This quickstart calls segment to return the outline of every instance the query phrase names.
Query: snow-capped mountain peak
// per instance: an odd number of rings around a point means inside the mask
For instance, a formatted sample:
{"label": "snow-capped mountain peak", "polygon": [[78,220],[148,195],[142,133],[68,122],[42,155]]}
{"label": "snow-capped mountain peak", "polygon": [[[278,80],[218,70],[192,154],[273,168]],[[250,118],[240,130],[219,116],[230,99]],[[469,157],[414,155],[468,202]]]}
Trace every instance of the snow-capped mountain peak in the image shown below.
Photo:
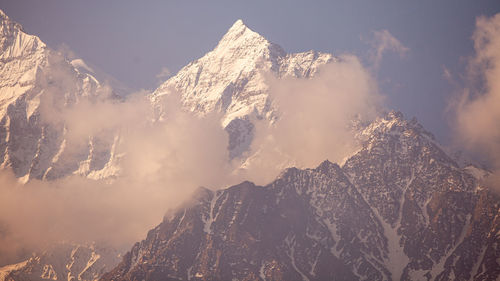
{"label": "snow-capped mountain peak", "polygon": [[[259,34],[253,31],[244,24],[242,20],[237,20],[220,41],[214,49],[201,58],[189,64],[172,77],[163,83],[152,95],[152,99],[155,100],[168,93],[171,88],[175,89],[181,93],[187,107],[193,111],[204,113],[218,109],[226,113],[226,118],[222,121],[225,127],[232,119],[245,117],[255,111],[261,116],[267,113],[265,107],[268,95],[268,88],[263,73],[271,73],[279,77],[287,75],[298,76],[302,73],[314,74],[318,67],[333,60],[333,55],[316,53],[311,56],[307,53],[292,54],[288,55],[279,45],[272,43]],[[301,71],[294,71],[299,67],[298,58],[302,61],[309,60],[310,64],[301,64]]]}
{"label": "snow-capped mountain peak", "polygon": [[[75,152],[71,148],[76,145],[68,142],[64,120],[50,120],[42,112],[50,107],[51,114],[59,114],[63,109],[76,104],[81,100],[94,97],[101,94],[103,85],[94,77],[90,68],[81,60],[69,61],[60,54],[46,46],[39,37],[25,33],[20,25],[0,11],[0,168],[10,167],[22,183],[34,178],[49,179],[61,177],[72,173],[88,175],[95,170],[102,170],[109,158],[110,143],[106,141],[105,147],[95,148],[92,140],[97,136],[90,136],[89,145]],[[105,151],[104,155],[97,156],[91,151]],[[95,163],[96,158],[101,159]]]}
{"label": "snow-capped mountain peak", "polygon": [[220,123],[228,130],[230,137],[230,150],[231,157],[238,156],[250,146],[253,133],[253,125],[250,120],[254,117],[268,119],[272,117],[275,109],[270,104],[268,74],[279,78],[288,76],[300,78],[308,78],[314,76],[320,66],[335,60],[331,54],[325,54],[312,51],[294,54],[287,54],[279,45],[272,43],[262,36],[248,28],[242,21],[238,19],[223,37],[214,49],[201,58],[189,64],[180,70],[177,74],[166,81],[151,95],[152,102],[158,109],[160,118],[163,114],[161,98],[174,90],[180,93],[185,107],[190,110],[202,115],[214,111],[222,112],[224,116]]}
{"label": "snow-capped mountain peak", "polygon": [[260,37],[262,38],[259,34],[253,31],[245,25],[245,24],[242,19],[238,19],[228,30],[221,40],[221,42],[226,42],[232,39],[233,40],[245,35],[248,37]]}
{"label": "snow-capped mountain peak", "polygon": [[[241,19],[236,21],[220,41],[214,51],[220,55],[224,56],[228,59],[233,56],[244,57],[256,59],[261,56],[266,56],[269,58],[275,58],[286,55],[285,51],[279,46],[270,42],[258,33],[253,31],[245,25]],[[243,50],[245,52],[239,52]]]}
{"label": "snow-capped mountain peak", "polygon": [[241,32],[248,28],[245,24],[242,19],[239,19],[235,21],[235,22],[230,28],[227,33],[227,34],[235,32]]}

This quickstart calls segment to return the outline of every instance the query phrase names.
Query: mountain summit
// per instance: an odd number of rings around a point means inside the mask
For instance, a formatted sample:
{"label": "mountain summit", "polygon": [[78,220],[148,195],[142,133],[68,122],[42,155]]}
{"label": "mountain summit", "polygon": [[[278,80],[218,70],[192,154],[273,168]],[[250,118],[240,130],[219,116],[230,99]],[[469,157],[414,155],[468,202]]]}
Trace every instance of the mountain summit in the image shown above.
{"label": "mountain summit", "polygon": [[289,76],[301,78],[308,78],[314,76],[320,67],[336,59],[330,54],[320,53],[312,51],[302,53],[288,54],[278,45],[270,42],[263,37],[246,26],[242,21],[238,19],[223,37],[214,49],[201,58],[190,63],[162,84],[151,96],[152,103],[158,107],[161,115],[161,99],[173,90],[180,93],[185,106],[191,111],[203,114],[215,111],[223,113],[222,124],[230,134],[230,149],[231,157],[237,157],[250,146],[253,136],[253,125],[251,121],[252,117],[263,118],[270,118],[273,113],[269,98],[269,86],[265,75],[270,74],[278,78]]}
{"label": "mountain summit", "polygon": [[259,115],[264,116],[270,111],[266,106],[268,94],[268,87],[263,73],[270,73],[277,76],[310,77],[317,71],[318,67],[334,60],[333,55],[311,52],[288,54],[278,45],[270,42],[263,37],[246,26],[242,20],[237,20],[223,37],[214,49],[201,58],[189,64],[180,70],[177,74],[166,81],[152,94],[153,101],[168,93],[168,89],[173,88],[181,93],[187,107],[194,111],[205,113],[215,110],[220,110],[225,113],[224,126],[228,125],[231,121],[237,118],[244,118],[254,111]]}
{"label": "mountain summit", "polygon": [[232,26],[222,38],[214,51],[217,50],[220,52],[226,51],[228,55],[231,54],[231,50],[242,49],[256,49],[263,48],[267,47],[271,45],[275,47],[278,51],[278,55],[284,55],[285,53],[280,47],[267,41],[264,37],[257,33],[253,31],[245,25],[241,19],[238,19]]}

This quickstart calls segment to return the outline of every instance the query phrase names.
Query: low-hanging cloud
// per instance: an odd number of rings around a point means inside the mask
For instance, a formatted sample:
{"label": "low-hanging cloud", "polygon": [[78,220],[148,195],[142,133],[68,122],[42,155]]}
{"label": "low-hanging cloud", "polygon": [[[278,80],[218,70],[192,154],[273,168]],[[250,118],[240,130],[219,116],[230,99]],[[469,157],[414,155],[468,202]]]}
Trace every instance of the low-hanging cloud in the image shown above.
{"label": "low-hanging cloud", "polygon": [[220,125],[220,116],[213,114],[200,118],[181,109],[178,95],[173,94],[166,98],[163,105],[166,109],[163,121],[152,122],[154,115],[149,99],[142,92],[123,101],[108,99],[92,99],[82,100],[66,109],[54,110],[44,116],[45,122],[56,122],[56,117],[66,121],[67,138],[88,140],[88,136],[97,135],[105,132],[119,139],[115,152],[119,156],[120,176],[112,182],[101,180],[90,180],[76,175],[53,181],[32,180],[23,186],[7,169],[0,172],[0,264],[10,263],[26,257],[30,252],[59,241],[70,241],[78,243],[89,243],[94,241],[117,248],[126,249],[134,242],[142,239],[148,230],[160,222],[165,212],[181,203],[199,186],[218,188],[230,182],[232,177],[227,148],[227,134]]}
{"label": "low-hanging cloud", "polygon": [[382,97],[378,92],[377,84],[370,73],[360,62],[357,57],[350,55],[344,55],[336,62],[325,65],[316,76],[310,79],[287,78],[281,79],[269,78],[270,90],[270,96],[279,116],[272,125],[266,122],[258,122],[256,129],[256,135],[249,158],[244,165],[249,178],[260,183],[266,183],[270,181],[283,169],[292,166],[304,168],[313,167],[327,159],[333,162],[340,162],[357,149],[359,145],[355,137],[355,131],[353,127],[356,122],[365,122],[375,117],[382,103]]}
{"label": "low-hanging cloud", "polygon": [[[456,131],[460,141],[467,149],[480,153],[482,157],[488,160],[493,166],[496,171],[490,178],[490,183],[494,183],[494,178],[498,179],[500,168],[500,67],[500,13],[492,17],[479,17],[476,21],[476,28],[473,35],[475,54],[469,61],[468,72],[468,86],[456,100],[452,104],[453,108]],[[498,180],[495,185],[498,189]]]}
{"label": "low-hanging cloud", "polygon": [[[43,122],[60,125],[63,119],[68,151],[88,144],[89,136],[101,136],[106,139],[117,139],[114,155],[120,170],[119,175],[114,181],[92,180],[76,175],[53,181],[32,180],[23,186],[7,169],[0,172],[0,264],[15,262],[30,252],[59,241],[107,244],[119,249],[128,249],[132,243],[142,239],[148,230],[160,222],[166,211],[179,205],[200,185],[214,189],[223,188],[247,179],[262,184],[269,182],[283,169],[291,166],[312,167],[327,159],[337,163],[358,148],[352,128],[354,121],[365,122],[375,116],[381,101],[376,82],[355,56],[344,55],[337,62],[325,65],[313,79],[281,78],[269,77],[270,96],[278,116],[270,126],[268,120],[256,121],[255,139],[244,163],[229,159],[227,134],[221,126],[222,115],[214,113],[200,117],[182,109],[180,98],[173,90],[162,100],[163,116],[159,121],[145,92],[130,95],[125,100],[112,98],[111,88],[104,86],[93,96],[81,97],[73,103],[57,99],[57,91],[74,92],[74,77],[56,67],[48,70],[47,91],[40,101],[40,117]],[[56,84],[49,81],[61,81]]]}

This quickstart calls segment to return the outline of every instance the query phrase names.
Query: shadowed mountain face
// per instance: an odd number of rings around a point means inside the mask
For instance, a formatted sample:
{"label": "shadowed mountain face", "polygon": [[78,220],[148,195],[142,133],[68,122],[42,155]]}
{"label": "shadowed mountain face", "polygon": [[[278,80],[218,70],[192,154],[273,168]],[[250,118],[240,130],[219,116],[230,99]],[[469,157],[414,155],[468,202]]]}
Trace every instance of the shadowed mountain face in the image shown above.
{"label": "shadowed mountain face", "polygon": [[273,182],[263,187],[247,182],[216,192],[201,188],[194,194],[194,199],[178,210],[166,216],[161,224],[149,232],[146,239],[136,244],[115,269],[100,280],[495,280],[500,274],[498,245],[500,238],[499,198],[486,189],[465,169],[460,168],[435,142],[432,136],[415,121],[407,121],[398,113],[391,113],[366,127],[362,134],[365,140],[361,150],[347,160],[343,167],[326,161],[316,168],[303,170],[292,168],[285,171]]}

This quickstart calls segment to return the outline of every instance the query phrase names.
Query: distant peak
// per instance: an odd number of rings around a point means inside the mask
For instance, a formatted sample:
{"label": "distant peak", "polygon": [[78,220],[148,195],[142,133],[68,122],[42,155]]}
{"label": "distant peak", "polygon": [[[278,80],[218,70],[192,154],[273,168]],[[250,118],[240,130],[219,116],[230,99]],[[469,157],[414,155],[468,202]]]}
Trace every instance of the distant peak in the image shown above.
{"label": "distant peak", "polygon": [[393,110],[386,114],[385,118],[389,120],[394,119],[400,120],[404,120],[405,118],[402,112]]}
{"label": "distant peak", "polygon": [[228,41],[233,41],[243,36],[248,37],[248,36],[253,37],[261,37],[259,34],[253,31],[245,25],[243,21],[239,18],[229,29],[225,35],[224,34],[223,40]]}
{"label": "distant peak", "polygon": [[232,25],[231,29],[234,28],[243,27],[241,26],[246,27],[245,22],[244,24],[242,19],[238,19],[238,20],[234,22],[233,27]]}
{"label": "distant peak", "polygon": [[318,167],[316,167],[316,170],[325,172],[330,170],[330,169],[338,167],[338,165],[334,163],[330,162],[328,159],[320,163]]}
{"label": "distant peak", "polygon": [[243,20],[239,19],[232,25],[232,26],[229,30],[239,29],[246,28],[248,27],[244,24]]}
{"label": "distant peak", "polygon": [[283,53],[281,47],[271,43],[265,38],[263,36],[247,27],[241,19],[240,19],[235,22],[219,42],[217,49],[222,50],[224,53],[227,52],[227,48],[268,48],[273,45],[277,49],[279,54]]}
{"label": "distant peak", "polygon": [[382,115],[365,128],[363,134],[366,135],[374,135],[374,133],[385,133],[404,130],[411,130],[421,135],[428,137],[430,140],[435,141],[435,138],[433,134],[429,132],[419,123],[415,117],[408,121],[403,114],[399,111],[394,110],[389,112],[383,112]]}

